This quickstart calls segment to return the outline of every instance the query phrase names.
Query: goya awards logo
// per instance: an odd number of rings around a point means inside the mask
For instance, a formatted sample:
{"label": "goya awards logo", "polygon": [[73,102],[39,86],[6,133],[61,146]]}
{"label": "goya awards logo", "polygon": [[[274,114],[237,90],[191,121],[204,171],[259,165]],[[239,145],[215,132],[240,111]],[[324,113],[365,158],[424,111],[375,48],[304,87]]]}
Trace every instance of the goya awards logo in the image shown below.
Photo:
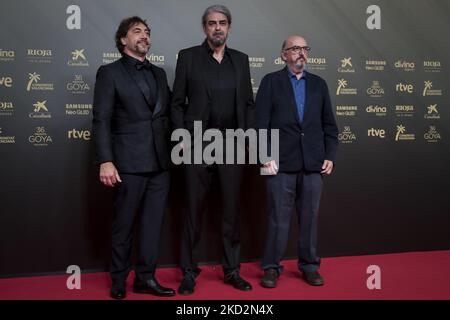
{"label": "goya awards logo", "polygon": [[424,81],[424,88],[422,94],[424,96],[441,96],[442,94],[442,90],[431,89],[433,88],[433,84],[432,81]]}
{"label": "goya awards logo", "polygon": [[357,95],[357,89],[355,88],[349,88],[347,87],[348,85],[347,81],[344,79],[338,79],[338,86],[336,91],[336,95]]}
{"label": "goya awards logo", "polygon": [[0,61],[4,62],[13,61],[14,61],[15,57],[15,51],[11,50],[0,49]]}
{"label": "goya awards logo", "polygon": [[53,91],[54,89],[53,84],[51,83],[40,83],[41,79],[41,76],[35,72],[31,73],[29,73],[29,78],[26,89],[28,91]]}
{"label": "goya awards logo", "polygon": [[45,127],[36,127],[36,128],[35,132],[31,135],[29,136],[28,141],[33,145],[37,147],[43,147],[47,146],[53,142],[52,137],[48,134],[47,133]]}
{"label": "goya awards logo", "polygon": [[372,83],[371,85],[366,91],[369,96],[372,97],[376,98],[384,96],[385,92],[383,86],[382,88],[379,82],[380,81],[372,81]]}
{"label": "goya awards logo", "polygon": [[14,144],[15,142],[15,136],[12,136],[8,135],[2,127],[0,127],[0,144]]}
{"label": "goya awards logo", "polygon": [[351,59],[353,58],[349,57],[348,58],[344,58],[341,60],[340,61],[341,63],[339,69],[338,67],[338,72],[343,73],[354,73],[355,71]]}
{"label": "goya awards logo", "polygon": [[0,101],[0,116],[10,116],[12,115],[14,110],[14,106],[12,101]]}
{"label": "goya awards logo", "polygon": [[251,68],[262,68],[264,67],[265,59],[264,57],[249,57],[249,64]]}
{"label": "goya awards logo", "polygon": [[386,64],[386,60],[366,60],[365,67],[366,70],[369,71],[384,71],[387,63]]}
{"label": "goya awards logo", "polygon": [[30,118],[37,119],[47,119],[51,118],[51,114],[46,106],[47,100],[43,100],[45,101],[37,101],[37,102],[33,104],[33,110],[29,115]]}
{"label": "goya awards logo", "polygon": [[73,67],[89,67],[89,63],[86,57],[85,50],[86,49],[77,49],[71,52],[71,58],[68,60],[67,65]]}
{"label": "goya awards logo", "polygon": [[355,117],[357,114],[358,106],[354,105],[337,105],[336,108],[336,114],[337,116],[346,117]]}
{"label": "goya awards logo", "polygon": [[415,134],[413,134],[407,133],[406,128],[403,124],[401,124],[396,126],[396,130],[395,141],[411,141],[415,140]]}
{"label": "goya awards logo", "polygon": [[425,119],[433,120],[437,120],[440,119],[440,115],[438,111],[438,105],[436,104],[430,104],[427,108],[427,112],[424,116]]}
{"label": "goya awards logo", "polygon": [[436,143],[440,141],[441,140],[441,136],[439,132],[437,130],[435,126],[430,126],[428,130],[424,135],[424,138],[427,142],[432,143]]}
{"label": "goya awards logo", "polygon": [[75,75],[73,80],[70,82],[66,84],[66,90],[71,93],[76,94],[83,94],[87,93],[90,89],[90,86],[83,80],[83,76],[81,75]]}
{"label": "goya awards logo", "polygon": [[356,142],[357,138],[355,133],[352,132],[350,126],[344,126],[344,128],[342,132],[338,134],[338,138],[341,143],[351,143]]}

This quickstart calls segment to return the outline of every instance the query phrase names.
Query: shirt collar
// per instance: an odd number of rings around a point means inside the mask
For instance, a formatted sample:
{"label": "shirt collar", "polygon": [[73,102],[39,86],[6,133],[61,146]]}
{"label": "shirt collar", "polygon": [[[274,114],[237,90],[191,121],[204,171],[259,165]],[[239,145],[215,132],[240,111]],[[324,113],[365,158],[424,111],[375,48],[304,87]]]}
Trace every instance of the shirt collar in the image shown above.
{"label": "shirt collar", "polygon": [[[296,81],[297,79],[296,75],[288,68],[290,67],[286,67],[290,79],[294,78]],[[305,80],[307,79],[307,72],[308,71],[304,70],[301,78],[297,80],[306,79]]]}
{"label": "shirt collar", "polygon": [[135,64],[142,63],[141,61],[135,58],[130,56],[125,53],[123,53],[122,58],[123,56],[123,61],[129,66],[133,67],[137,65]]}
{"label": "shirt collar", "polygon": [[[206,39],[205,39],[203,43],[202,44],[202,45],[208,53],[208,54],[212,55],[214,52],[214,51],[209,45]],[[229,51],[227,46],[225,44],[225,50],[224,55],[229,55]]]}

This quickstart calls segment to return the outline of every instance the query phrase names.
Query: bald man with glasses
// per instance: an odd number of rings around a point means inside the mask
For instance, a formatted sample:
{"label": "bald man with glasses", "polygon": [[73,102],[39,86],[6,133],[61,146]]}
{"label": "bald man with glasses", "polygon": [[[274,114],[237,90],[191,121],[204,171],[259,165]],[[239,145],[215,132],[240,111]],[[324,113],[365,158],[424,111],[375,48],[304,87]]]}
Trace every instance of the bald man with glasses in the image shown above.
{"label": "bald man with glasses", "polygon": [[281,70],[266,75],[261,82],[256,99],[256,109],[257,125],[259,129],[279,129],[279,164],[273,160],[265,163],[268,210],[268,220],[265,250],[261,265],[264,272],[261,285],[267,288],[274,288],[283,269],[281,262],[287,245],[290,220],[293,211],[297,211],[299,223],[298,252],[298,268],[307,283],[314,286],[324,285],[324,280],[319,273],[320,259],[317,255],[317,235],[318,213],[324,176],[331,174],[334,166],[338,142],[338,130],[332,108],[328,88],[325,80],[305,70],[310,47],[302,36],[290,36],[283,42],[281,56],[287,66]]}

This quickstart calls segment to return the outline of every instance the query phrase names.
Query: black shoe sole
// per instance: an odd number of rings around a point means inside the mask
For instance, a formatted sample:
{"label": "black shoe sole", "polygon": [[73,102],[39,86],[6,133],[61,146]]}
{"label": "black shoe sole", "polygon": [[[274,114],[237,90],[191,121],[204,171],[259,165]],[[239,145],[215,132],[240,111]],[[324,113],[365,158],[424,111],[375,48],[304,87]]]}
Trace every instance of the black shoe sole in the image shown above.
{"label": "black shoe sole", "polygon": [[306,283],[312,286],[322,286],[324,285],[324,281],[319,282],[315,282],[309,281],[305,278],[303,278]]}
{"label": "black shoe sole", "polygon": [[232,287],[238,290],[245,291],[251,291],[253,288],[250,286],[251,287],[241,288],[235,286],[231,283],[226,281],[224,281],[224,283],[229,285],[234,286]]}
{"label": "black shoe sole", "polygon": [[179,289],[178,294],[183,295],[190,295],[194,293],[194,290],[190,291],[187,290],[181,291]]}
{"label": "black shoe sole", "polygon": [[276,288],[277,285],[275,284],[269,284],[262,281],[260,282],[262,283],[260,283],[262,287],[267,288]]}
{"label": "black shoe sole", "polygon": [[111,298],[115,300],[122,300],[126,298],[126,295],[120,296],[118,296],[110,295]]}
{"label": "black shoe sole", "polygon": [[153,291],[145,290],[133,289],[133,293],[140,294],[149,294],[161,297],[171,297],[176,295],[176,293],[171,293],[167,294],[163,293],[158,293]]}
{"label": "black shoe sole", "polygon": [[239,288],[232,286],[236,289],[242,291],[251,291],[253,288],[252,287],[248,288]]}
{"label": "black shoe sole", "polygon": [[312,286],[323,286],[324,285],[323,281],[322,283],[314,283],[306,281],[306,283]]}

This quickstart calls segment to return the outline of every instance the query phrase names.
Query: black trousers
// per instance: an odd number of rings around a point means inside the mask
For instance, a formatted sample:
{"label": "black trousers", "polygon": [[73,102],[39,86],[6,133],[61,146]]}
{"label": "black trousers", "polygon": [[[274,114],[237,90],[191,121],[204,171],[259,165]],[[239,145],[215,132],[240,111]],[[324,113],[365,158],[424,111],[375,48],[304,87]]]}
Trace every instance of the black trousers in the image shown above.
{"label": "black trousers", "polygon": [[191,164],[184,167],[187,197],[187,205],[182,237],[180,265],[184,272],[198,268],[198,244],[201,238],[201,218],[205,208],[206,202],[206,198],[211,187],[213,175],[216,174],[218,178],[222,203],[222,232],[223,254],[222,264],[225,275],[238,270],[240,266],[240,211],[239,207],[243,170],[244,166],[236,164],[215,164],[210,166]]}
{"label": "black trousers", "polygon": [[292,214],[295,210],[298,215],[299,230],[298,241],[298,268],[302,271],[317,271],[320,265],[320,259],[317,255],[316,251],[317,245],[317,235],[318,213],[323,182],[321,173],[310,173],[301,172],[297,173],[279,173],[276,175],[266,177],[266,182],[268,201],[268,217],[265,249],[261,265],[263,269],[273,268],[278,270],[280,274],[283,269],[280,263],[284,255],[288,239],[288,233]]}
{"label": "black trousers", "polygon": [[112,280],[125,281],[131,269],[131,258],[133,238],[133,229],[136,218],[138,218],[138,225],[139,247],[136,268],[136,276],[144,280],[150,275],[154,274],[156,268],[159,246],[160,236],[165,212],[167,205],[168,195],[170,183],[170,176],[169,171],[159,171],[159,172],[139,174],[129,174],[119,173],[122,180],[114,189],[115,193],[114,214],[112,228],[112,259],[110,272]]}

